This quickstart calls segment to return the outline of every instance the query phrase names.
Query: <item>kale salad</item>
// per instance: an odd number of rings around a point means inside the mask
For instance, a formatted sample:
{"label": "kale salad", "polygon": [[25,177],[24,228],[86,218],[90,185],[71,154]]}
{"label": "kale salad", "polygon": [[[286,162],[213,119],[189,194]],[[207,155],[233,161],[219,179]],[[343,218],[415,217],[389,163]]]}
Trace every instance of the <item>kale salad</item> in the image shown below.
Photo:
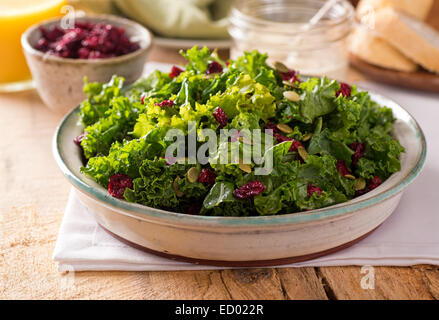
{"label": "kale salad", "polygon": [[[106,188],[111,196],[147,206],[181,213],[216,216],[251,216],[284,214],[311,210],[348,201],[377,187],[392,174],[400,170],[400,154],[405,150],[392,135],[395,120],[391,110],[372,101],[368,93],[347,84],[323,77],[304,79],[295,71],[278,62],[272,66],[267,63],[267,55],[255,51],[246,53],[235,60],[224,61],[208,49],[195,47],[180,53],[189,61],[184,68],[174,66],[170,72],[156,71],[131,85],[124,86],[124,78],[115,76],[107,83],[85,83],[84,90],[88,98],[80,105],[79,118],[85,132],[75,139],[84,157],[84,166],[80,171]],[[177,129],[183,133],[183,153],[169,155],[167,151],[176,141],[166,138],[170,129]],[[243,162],[243,153],[261,150],[261,156]],[[240,133],[261,131],[260,140]],[[232,149],[239,155],[230,161],[222,162],[218,158],[229,160]],[[203,161],[193,157],[193,152],[205,154]],[[205,144],[215,141],[206,150],[200,151]],[[220,135],[227,131],[234,133],[224,138]],[[261,170],[270,161],[270,170]],[[196,137],[191,148],[190,137]]]}

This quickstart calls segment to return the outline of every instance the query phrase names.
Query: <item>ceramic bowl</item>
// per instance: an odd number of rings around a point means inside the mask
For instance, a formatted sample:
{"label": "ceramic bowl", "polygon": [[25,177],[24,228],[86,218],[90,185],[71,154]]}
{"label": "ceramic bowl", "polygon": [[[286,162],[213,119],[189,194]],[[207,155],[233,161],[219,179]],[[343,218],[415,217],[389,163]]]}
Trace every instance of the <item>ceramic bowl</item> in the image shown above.
{"label": "ceramic bowl", "polygon": [[62,58],[47,54],[33,48],[41,36],[40,27],[48,27],[61,23],[59,18],[48,20],[31,27],[24,32],[21,39],[22,47],[37,90],[43,101],[49,108],[57,112],[66,113],[83,101],[85,97],[82,90],[84,77],[87,77],[89,82],[108,82],[114,74],[120,75],[126,79],[126,83],[131,83],[138,79],[141,75],[152,44],[153,36],[148,30],[139,24],[130,20],[110,15],[76,17],[76,21],[83,21],[95,23],[102,22],[111,24],[115,26],[124,28],[129,38],[139,43],[140,49],[128,54],[112,58],[98,59],[78,59]]}
{"label": "ceramic bowl", "polygon": [[236,217],[214,217],[189,215],[161,210],[127,202],[111,197],[105,189],[81,174],[79,170],[82,165],[79,148],[71,141],[84,130],[78,124],[78,109],[73,110],[62,121],[56,132],[53,143],[54,156],[63,173],[76,189],[79,200],[89,207],[98,223],[118,238],[140,249],[177,259],[204,264],[228,266],[264,266],[290,263],[315,258],[344,248],[362,239],[374,230],[388,218],[398,205],[404,190],[416,177],[424,165],[426,154],[426,143],[423,132],[411,115],[395,102],[382,96],[371,93],[372,98],[379,103],[392,109],[396,120],[394,134],[407,151],[401,157],[402,168],[377,188],[366,194],[345,203],[312,211],[274,216]]}

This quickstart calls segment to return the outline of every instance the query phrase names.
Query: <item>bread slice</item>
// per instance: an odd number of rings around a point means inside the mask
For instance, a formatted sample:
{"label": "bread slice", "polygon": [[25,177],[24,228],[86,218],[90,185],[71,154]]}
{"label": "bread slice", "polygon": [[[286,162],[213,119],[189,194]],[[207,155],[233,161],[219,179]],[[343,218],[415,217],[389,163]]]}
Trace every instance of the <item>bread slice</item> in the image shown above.
{"label": "bread slice", "polygon": [[373,34],[373,31],[363,26],[357,26],[349,37],[349,48],[350,52],[368,63],[381,67],[399,71],[410,72],[416,71],[418,67],[416,63],[413,62],[384,40]]}
{"label": "bread slice", "polygon": [[428,14],[432,7],[434,0],[360,0],[357,7],[356,14],[357,19],[361,21],[363,16],[371,14],[371,12],[387,7],[391,7],[399,11],[417,18],[421,20],[425,20],[427,18]]}
{"label": "bread slice", "polygon": [[431,27],[423,22],[417,19],[396,11],[389,7],[376,11],[374,19],[375,28],[374,30],[380,37],[384,39],[406,56],[426,69],[433,72],[439,73],[439,33]]}

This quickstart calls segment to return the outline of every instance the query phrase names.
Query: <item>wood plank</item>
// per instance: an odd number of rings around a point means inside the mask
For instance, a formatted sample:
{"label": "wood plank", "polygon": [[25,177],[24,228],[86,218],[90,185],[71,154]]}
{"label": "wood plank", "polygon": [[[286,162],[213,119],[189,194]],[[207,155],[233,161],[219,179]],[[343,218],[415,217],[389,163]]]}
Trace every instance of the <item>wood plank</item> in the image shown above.
{"label": "wood plank", "polygon": [[221,272],[224,282],[230,293],[232,299],[327,299],[322,283],[315,273],[314,268],[279,268],[277,269],[249,269],[227,270]]}
{"label": "wood plank", "polygon": [[[75,275],[75,287],[80,289],[77,293],[78,297],[86,295],[91,298],[96,299],[108,298],[110,297],[118,299],[229,299],[230,297],[221,279],[220,271],[181,271],[179,272],[80,272]],[[91,287],[93,290],[86,293],[83,289],[90,290]]]}
{"label": "wood plank", "polygon": [[327,285],[326,290],[334,299],[432,299],[434,298],[424,280],[423,269],[406,267],[374,267],[375,277],[375,289],[363,289],[361,285],[361,279],[366,275],[361,273],[361,267],[352,266],[346,267],[334,267],[318,268],[318,273],[321,278],[323,283]]}
{"label": "wood plank", "polygon": [[[227,288],[223,282],[220,271],[182,271],[180,272],[149,272],[148,277],[153,289],[150,295],[157,299],[229,299],[231,298]],[[159,287],[161,292],[156,292]]]}
{"label": "wood plank", "polygon": [[434,299],[439,300],[439,266],[435,266],[425,265],[423,266],[416,266],[412,268],[416,269],[420,269],[420,271],[424,276],[424,281],[430,293]]}
{"label": "wood plank", "polygon": [[252,299],[282,300],[287,298],[284,292],[276,269],[264,269],[259,268],[255,269],[240,269],[224,270],[220,272],[225,286],[227,287],[232,299],[241,299],[245,300]]}
{"label": "wood plank", "polygon": [[284,291],[284,295],[289,299],[298,300],[296,299],[305,300],[326,300],[328,298],[321,280],[317,275],[315,268],[311,267],[305,268],[278,268],[277,271]]}

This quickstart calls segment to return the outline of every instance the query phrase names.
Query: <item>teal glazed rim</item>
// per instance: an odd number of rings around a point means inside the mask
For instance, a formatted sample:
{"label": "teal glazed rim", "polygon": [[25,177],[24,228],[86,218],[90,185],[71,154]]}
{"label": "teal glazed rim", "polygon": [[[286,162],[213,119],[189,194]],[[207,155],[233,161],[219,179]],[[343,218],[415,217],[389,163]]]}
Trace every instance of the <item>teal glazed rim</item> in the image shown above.
{"label": "teal glazed rim", "polygon": [[[206,226],[251,227],[297,224],[325,220],[323,219],[337,217],[357,211],[381,202],[398,194],[416,178],[425,164],[427,148],[424,134],[415,119],[403,108],[399,104],[394,103],[408,115],[410,125],[415,132],[417,140],[421,147],[421,151],[416,162],[404,177],[392,187],[382,190],[374,196],[362,199],[358,197],[355,202],[350,201],[332,206],[306,212],[302,212],[279,215],[267,216],[236,217],[204,216],[191,215],[158,209],[124,201],[110,196],[104,187],[95,187],[88,184],[70,170],[61,151],[62,138],[71,127],[68,123],[75,123],[75,129],[77,129],[79,106],[68,113],[62,120],[56,130],[53,141],[52,150],[56,161],[63,173],[72,184],[81,191],[103,205],[123,214],[134,213],[161,220],[168,223],[175,224]],[[378,97],[383,97],[375,93],[373,94]]]}

